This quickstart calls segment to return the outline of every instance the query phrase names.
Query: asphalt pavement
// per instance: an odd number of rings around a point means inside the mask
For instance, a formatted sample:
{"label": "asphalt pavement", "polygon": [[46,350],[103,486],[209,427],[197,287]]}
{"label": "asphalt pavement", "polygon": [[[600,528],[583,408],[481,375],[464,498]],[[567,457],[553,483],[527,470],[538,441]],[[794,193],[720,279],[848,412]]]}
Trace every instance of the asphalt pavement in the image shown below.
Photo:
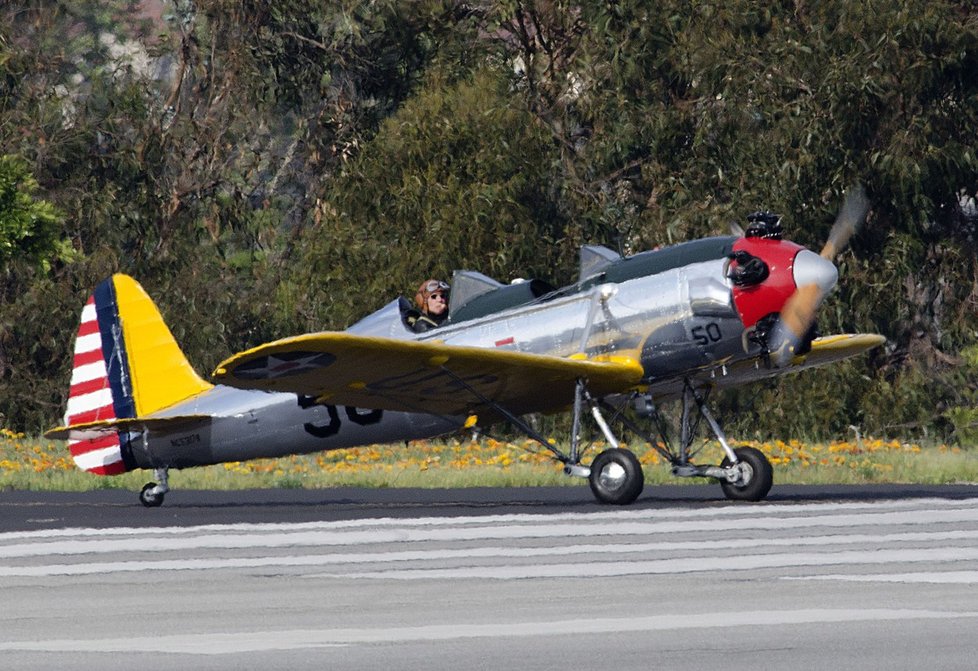
{"label": "asphalt pavement", "polygon": [[978,487],[776,487],[767,501],[755,504],[727,503],[715,486],[651,487],[634,506],[600,506],[584,487],[452,490],[279,490],[239,492],[172,491],[162,508],[143,509],[134,492],[104,491],[76,494],[0,493],[0,661],[4,669],[332,669],[429,671],[467,669],[751,669],[973,669],[978,646]]}

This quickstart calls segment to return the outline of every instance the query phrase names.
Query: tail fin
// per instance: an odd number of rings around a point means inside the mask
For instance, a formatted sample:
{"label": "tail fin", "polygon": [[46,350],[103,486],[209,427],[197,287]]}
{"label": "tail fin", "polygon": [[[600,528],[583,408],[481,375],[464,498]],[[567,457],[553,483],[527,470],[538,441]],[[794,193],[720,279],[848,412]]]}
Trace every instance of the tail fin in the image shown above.
{"label": "tail fin", "polygon": [[[138,283],[126,275],[116,274],[98,285],[84,307],[75,347],[71,385],[65,418],[65,427],[146,416],[206,390],[212,386],[197,375],[178,346],[153,302]],[[105,432],[97,437],[69,441],[69,448],[76,464],[84,470],[103,475],[122,473],[134,467],[126,431]]]}

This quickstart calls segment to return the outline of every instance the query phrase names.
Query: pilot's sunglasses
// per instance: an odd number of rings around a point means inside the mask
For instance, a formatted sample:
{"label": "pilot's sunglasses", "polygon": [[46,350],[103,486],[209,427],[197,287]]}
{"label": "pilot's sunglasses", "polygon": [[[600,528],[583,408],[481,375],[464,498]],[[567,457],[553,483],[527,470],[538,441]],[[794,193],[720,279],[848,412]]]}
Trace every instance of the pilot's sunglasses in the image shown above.
{"label": "pilot's sunglasses", "polygon": [[429,300],[432,299],[438,298],[443,300],[447,300],[444,294],[440,293],[436,293],[429,296]]}

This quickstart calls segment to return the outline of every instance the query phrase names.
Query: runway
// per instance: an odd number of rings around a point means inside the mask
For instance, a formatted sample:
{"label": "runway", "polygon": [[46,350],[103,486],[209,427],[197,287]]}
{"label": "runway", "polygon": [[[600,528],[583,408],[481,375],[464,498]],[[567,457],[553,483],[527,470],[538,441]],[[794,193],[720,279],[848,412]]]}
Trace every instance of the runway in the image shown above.
{"label": "runway", "polygon": [[[584,503],[577,488],[440,492],[406,491],[191,493],[152,511],[114,499],[120,492],[46,496],[0,493],[4,531],[0,535],[0,658],[5,669],[259,668],[404,669],[649,669],[757,669],[971,669],[978,647],[978,489],[962,488],[776,488],[769,503],[727,504],[702,487],[662,490],[625,509]],[[244,514],[265,495],[269,520]],[[333,497],[339,501],[331,511],[305,503]]]}

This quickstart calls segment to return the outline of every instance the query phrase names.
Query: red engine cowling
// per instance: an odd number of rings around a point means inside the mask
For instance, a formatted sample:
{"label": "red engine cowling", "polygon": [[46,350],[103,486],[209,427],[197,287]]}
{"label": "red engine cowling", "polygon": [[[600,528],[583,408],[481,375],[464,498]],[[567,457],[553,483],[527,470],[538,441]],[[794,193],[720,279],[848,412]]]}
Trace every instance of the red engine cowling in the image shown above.
{"label": "red engine cowling", "polygon": [[[790,241],[753,237],[749,238],[745,237],[737,241],[734,246],[734,252],[744,252],[761,260],[767,266],[768,274],[764,280],[756,284],[739,286],[735,284],[733,291],[733,299],[738,312],[745,327],[750,327],[756,324],[758,320],[769,314],[779,312],[784,304],[797,288],[793,272],[795,257],[806,248]],[[738,265],[735,259],[731,264],[731,270],[735,271]]]}

